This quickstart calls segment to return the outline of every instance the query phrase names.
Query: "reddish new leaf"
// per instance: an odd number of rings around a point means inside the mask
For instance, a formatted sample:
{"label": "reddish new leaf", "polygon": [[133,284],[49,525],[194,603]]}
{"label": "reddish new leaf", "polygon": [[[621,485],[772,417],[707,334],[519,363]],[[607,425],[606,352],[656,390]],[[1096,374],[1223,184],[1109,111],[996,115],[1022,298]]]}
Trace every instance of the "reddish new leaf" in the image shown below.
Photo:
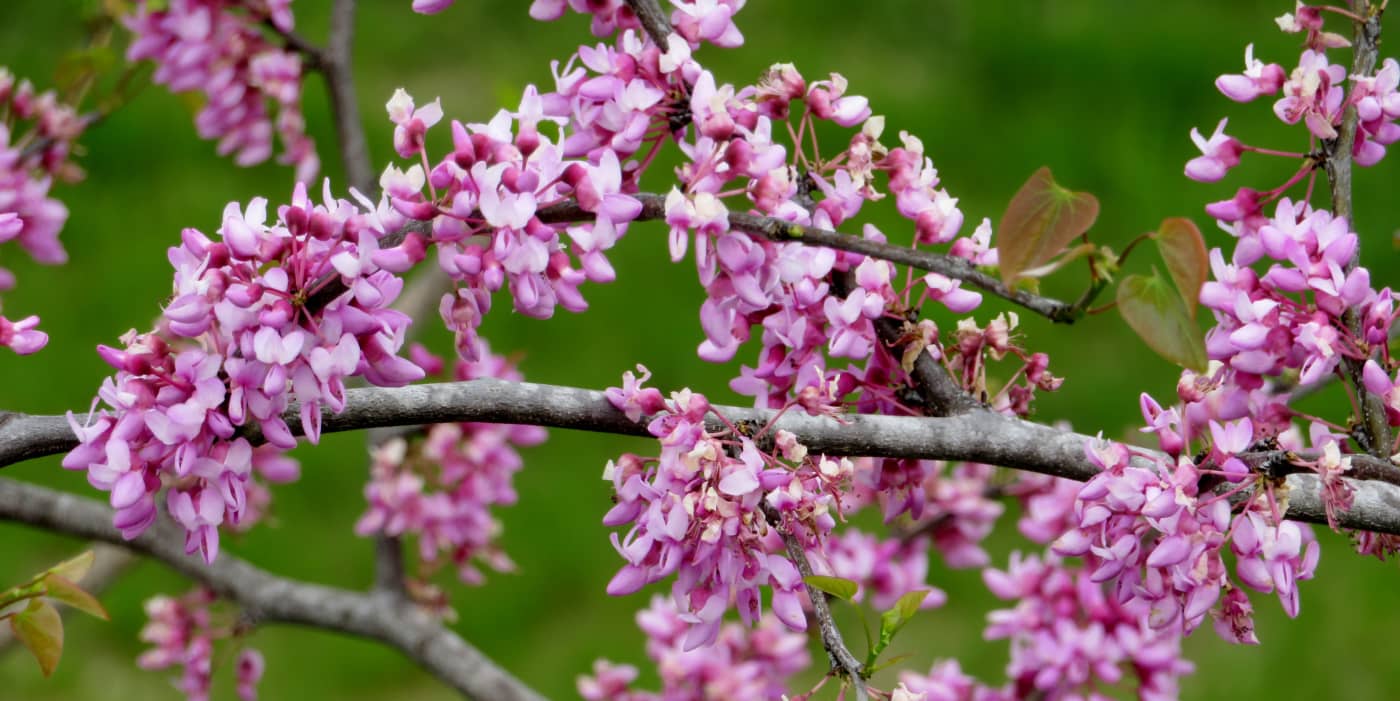
{"label": "reddish new leaf", "polygon": [[45,601],[36,599],[30,603],[28,608],[10,619],[10,623],[17,640],[30,650],[38,662],[44,676],[50,676],[57,665],[61,656],[63,644],[63,630],[61,618],[55,608]]}
{"label": "reddish new leaf", "polygon": [[1093,224],[1099,214],[1099,203],[1092,194],[1072,192],[1056,183],[1048,167],[1043,167],[1034,173],[1009,202],[997,232],[997,248],[1002,279],[1010,286],[1023,271],[1043,265],[1061,253],[1071,241],[1085,233]]}
{"label": "reddish new leaf", "polygon": [[1155,236],[1158,247],[1172,279],[1181,295],[1189,317],[1195,319],[1200,290],[1208,276],[1209,270],[1208,254],[1202,234],[1193,221],[1182,217],[1165,218]]}
{"label": "reddish new leaf", "polygon": [[1150,348],[1169,361],[1193,370],[1205,371],[1207,363],[1203,335],[1194,319],[1190,317],[1180,296],[1164,278],[1154,272],[1153,276],[1130,275],[1122,279],[1117,292],[1117,307],[1127,323],[1145,342]]}
{"label": "reddish new leaf", "polygon": [[56,574],[49,574],[43,580],[46,587],[46,595],[49,599],[60,602],[98,618],[109,620],[106,610],[97,599],[73,582]]}

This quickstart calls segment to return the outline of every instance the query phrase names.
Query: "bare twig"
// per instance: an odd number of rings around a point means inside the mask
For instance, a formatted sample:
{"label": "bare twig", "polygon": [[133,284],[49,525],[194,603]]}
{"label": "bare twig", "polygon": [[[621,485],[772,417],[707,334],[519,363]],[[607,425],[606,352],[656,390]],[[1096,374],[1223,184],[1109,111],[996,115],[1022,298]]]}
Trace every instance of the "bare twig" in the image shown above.
{"label": "bare twig", "polygon": [[[1355,228],[1352,194],[1353,150],[1359,124],[1359,116],[1356,106],[1348,101],[1337,138],[1322,142],[1325,155],[1324,166],[1330,188],[1333,212],[1337,217],[1344,218]],[[1366,360],[1343,356],[1342,365],[1358,400],[1359,412],[1355,436],[1362,449],[1377,457],[1387,457],[1390,452],[1390,432],[1383,400],[1365,389],[1362,374]],[[1356,25],[1353,43],[1353,58],[1350,74],[1353,78],[1372,75],[1377,60],[1383,7],[1363,0],[1351,3],[1356,14],[1366,20]],[[1355,309],[1347,309],[1342,318],[1356,339],[1362,338],[1361,318]],[[1354,258],[1348,265],[1347,273],[1357,264]]]}
{"label": "bare twig", "polygon": [[18,522],[64,534],[121,545],[159,560],[178,572],[204,584],[241,607],[244,617],[255,623],[290,623],[367,638],[394,647],[445,683],[470,698],[497,701],[538,701],[541,697],[428,614],[411,605],[373,593],[359,593],[275,576],[225,552],[211,565],[184,553],[182,529],[173,522],[162,518],[143,535],[126,542],[112,525],[113,510],[98,501],[0,478],[0,519]]}
{"label": "bare twig", "polygon": [[[1099,469],[1085,457],[1086,436],[980,409],[947,417],[904,417],[852,414],[836,419],[786,412],[773,427],[791,432],[814,453],[851,456],[894,457],[975,462],[1084,481],[1093,477]],[[646,422],[634,423],[612,406],[601,391],[485,378],[470,381],[427,384],[396,388],[361,388],[346,390],[347,409],[339,415],[323,412],[322,432],[328,433],[388,426],[467,421],[535,425],[648,437]],[[78,444],[64,417],[0,413],[0,466],[69,450]],[[1340,516],[1341,527],[1400,535],[1400,488],[1380,482],[1349,480],[1356,492],[1355,507]],[[1292,490],[1286,516],[1295,520],[1326,523],[1316,477],[1300,474],[1287,477]],[[732,422],[748,420],[762,426],[771,423],[776,411],[727,406],[714,407]],[[293,405],[284,416],[294,431],[300,430],[299,408]],[[709,428],[718,433],[726,428],[716,420]]]}

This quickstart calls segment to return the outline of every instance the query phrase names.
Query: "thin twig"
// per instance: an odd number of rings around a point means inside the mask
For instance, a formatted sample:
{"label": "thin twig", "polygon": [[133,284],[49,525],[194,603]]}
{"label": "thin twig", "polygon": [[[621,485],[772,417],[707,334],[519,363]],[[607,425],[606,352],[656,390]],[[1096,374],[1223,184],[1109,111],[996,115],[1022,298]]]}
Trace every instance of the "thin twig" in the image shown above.
{"label": "thin twig", "polygon": [[451,687],[471,698],[495,701],[537,701],[543,698],[428,614],[414,606],[373,593],[361,593],[279,577],[258,568],[226,552],[212,564],[185,554],[183,530],[171,520],[161,519],[143,534],[127,542],[112,525],[113,509],[94,500],[10,480],[0,479],[0,519],[22,523],[55,532],[120,545],[155,558],[183,575],[207,585],[219,595],[240,605],[244,618],[256,624],[275,623],[297,624],[381,642],[397,649]]}
{"label": "thin twig", "polygon": [[849,650],[832,615],[828,599],[825,593],[805,581],[814,574],[804,548],[799,538],[790,532],[783,522],[781,514],[775,509],[765,503],[762,508],[768,523],[777,529],[783,540],[787,554],[802,576],[812,606],[813,616],[818,622],[822,644],[827,653],[832,670],[848,681],[854,689],[857,701],[866,701],[869,697],[865,681],[863,665]]}

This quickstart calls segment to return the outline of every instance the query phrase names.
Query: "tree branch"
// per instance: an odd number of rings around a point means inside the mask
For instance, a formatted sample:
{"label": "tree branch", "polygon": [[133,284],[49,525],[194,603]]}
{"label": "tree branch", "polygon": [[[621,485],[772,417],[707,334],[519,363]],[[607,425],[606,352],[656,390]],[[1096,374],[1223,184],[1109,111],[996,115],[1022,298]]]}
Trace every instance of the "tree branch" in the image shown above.
{"label": "tree branch", "polygon": [[[1359,115],[1355,104],[1348,101],[1337,138],[1323,142],[1324,167],[1329,184],[1334,215],[1347,220],[1355,228],[1352,194],[1353,151],[1359,125]],[[1359,413],[1355,435],[1363,450],[1377,457],[1389,457],[1391,445],[1390,431],[1383,400],[1365,389],[1362,374],[1366,360],[1343,356],[1342,365],[1358,400]],[[1353,59],[1349,75],[1356,77],[1372,75],[1377,60],[1383,5],[1373,5],[1365,0],[1351,3],[1357,14],[1365,20],[1356,24],[1353,46]],[[1355,338],[1362,338],[1361,319],[1354,308],[1343,313],[1343,320]],[[1356,257],[1347,267],[1348,274],[1356,265]]]}
{"label": "tree branch", "polygon": [[[902,417],[860,414],[843,415],[840,420],[786,411],[774,428],[790,431],[814,453],[851,456],[894,457],[976,462],[1084,481],[1093,477],[1099,469],[1085,457],[1084,442],[1091,437],[979,409],[948,417]],[[469,381],[425,384],[396,388],[359,388],[347,390],[347,406],[340,415],[323,412],[322,431],[326,433],[393,426],[465,421],[536,425],[647,437],[646,422],[634,423],[611,405],[602,392],[577,388],[482,378]],[[35,416],[11,413],[0,416],[0,467],[32,458],[64,452],[78,445],[63,416]],[[1400,535],[1400,488],[1377,481],[1348,480],[1356,492],[1355,507],[1339,516],[1340,527]],[[1294,520],[1327,523],[1316,477],[1298,474],[1286,478],[1293,489],[1286,517]],[[777,412],[771,410],[715,405],[715,409],[730,420],[768,424]],[[293,405],[284,416],[293,431],[300,431],[299,407]],[[723,424],[713,419],[709,430],[724,431]]]}
{"label": "tree branch", "polygon": [[[731,228],[778,242],[793,241],[857,253],[957,279],[1057,322],[1072,323],[1079,313],[1068,303],[1009,288],[998,279],[980,271],[965,259],[943,254],[868,240],[862,237],[820,228],[804,226],[773,217],[765,217],[739,212],[730,212],[729,219]],[[580,209],[573,201],[541,210],[538,214],[543,222],[587,220],[597,216]],[[638,220],[659,220],[665,218],[665,196],[641,193],[631,195],[643,203],[643,211]]]}
{"label": "tree branch", "polygon": [[[968,261],[954,256],[882,243],[835,231],[800,225],[781,219],[731,211],[728,220],[732,229],[777,242],[797,242],[857,253],[956,279],[1059,323],[1073,324],[1083,312],[1074,305],[1024,291],[1010,289],[998,279],[980,271]],[[573,199],[537,210],[535,215],[542,223],[553,224],[596,220],[597,215],[582,208]],[[320,309],[347,291],[335,272],[313,284],[318,291],[308,299],[307,306],[313,310]],[[638,192],[630,195],[642,203],[643,209],[634,221],[665,220],[665,196]],[[389,233],[378,241],[381,248],[397,247],[411,231],[430,236],[431,222],[413,220],[397,231]]]}
{"label": "tree branch", "polygon": [[275,576],[224,552],[211,566],[184,553],[182,531],[172,520],[160,519],[145,534],[126,542],[112,525],[113,511],[95,500],[0,478],[0,518],[70,535],[121,545],[160,560],[178,572],[204,584],[241,607],[246,618],[256,623],[291,623],[371,639],[396,648],[445,683],[470,698],[497,701],[537,701],[543,698],[506,672],[450,630],[414,606],[382,596],[348,591]]}
{"label": "tree branch", "polygon": [[352,49],[354,32],[355,0],[335,0],[331,13],[328,42],[324,55],[323,71],[330,96],[332,116],[336,129],[340,155],[348,182],[363,193],[374,193],[377,188],[375,173],[370,161],[367,141],[359,111],[354,87]]}
{"label": "tree branch", "polygon": [[668,47],[668,37],[673,31],[667,16],[656,0],[625,0],[628,6],[638,18],[647,34],[664,52]]}

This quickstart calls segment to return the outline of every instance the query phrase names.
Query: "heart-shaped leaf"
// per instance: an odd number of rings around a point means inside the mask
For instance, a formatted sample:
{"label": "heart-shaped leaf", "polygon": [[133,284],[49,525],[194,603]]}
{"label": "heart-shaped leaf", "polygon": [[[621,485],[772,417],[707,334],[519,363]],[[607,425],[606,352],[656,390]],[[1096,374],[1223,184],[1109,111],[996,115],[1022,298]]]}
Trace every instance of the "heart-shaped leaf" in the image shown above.
{"label": "heart-shaped leaf", "polygon": [[26,610],[16,615],[10,619],[11,628],[18,640],[29,649],[36,659],[44,676],[50,676],[57,665],[61,656],[63,645],[63,630],[61,618],[54,606],[42,600],[34,599]]}
{"label": "heart-shaped leaf", "polygon": [[858,589],[858,584],[851,580],[837,577],[818,575],[813,575],[802,578],[808,585],[820,591],[843,600],[851,601]]}
{"label": "heart-shaped leaf", "polygon": [[1195,319],[1200,290],[1208,276],[1209,270],[1208,256],[1203,236],[1193,220],[1181,217],[1165,218],[1154,236],[1165,265],[1183,300],[1188,316]]}
{"label": "heart-shaped leaf", "polygon": [[49,599],[60,602],[98,618],[109,621],[108,613],[98,600],[90,594],[68,579],[55,574],[49,574],[43,580],[46,587],[46,595]]}
{"label": "heart-shaped leaf", "polygon": [[1002,280],[1010,286],[1024,271],[1043,265],[1061,253],[1072,240],[1084,234],[1093,224],[1099,214],[1099,203],[1092,194],[1072,192],[1056,183],[1048,167],[1041,167],[1014,195],[1002,217],[997,233],[997,247]]}
{"label": "heart-shaped leaf", "polygon": [[1121,280],[1117,294],[1117,307],[1127,323],[1145,342],[1150,348],[1169,361],[1193,370],[1205,371],[1207,363],[1203,335],[1195,320],[1190,317],[1180,295],[1169,282],[1154,271],[1152,276],[1130,275]]}

